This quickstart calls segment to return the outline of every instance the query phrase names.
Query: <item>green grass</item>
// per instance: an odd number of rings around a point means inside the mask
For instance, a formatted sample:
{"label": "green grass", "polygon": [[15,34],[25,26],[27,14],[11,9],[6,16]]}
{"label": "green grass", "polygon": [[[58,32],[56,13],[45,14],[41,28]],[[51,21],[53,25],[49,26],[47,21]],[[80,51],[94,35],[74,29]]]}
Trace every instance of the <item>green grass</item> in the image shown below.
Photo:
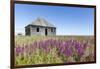
{"label": "green grass", "polygon": [[[94,54],[91,55],[92,52],[93,54],[94,50],[94,40],[93,36],[16,36],[15,41],[15,48],[19,46],[22,47],[26,46],[24,45],[29,45],[37,41],[37,42],[42,41],[48,40],[48,39],[63,40],[61,41],[70,40],[76,40],[81,43],[84,43],[88,41],[88,46],[86,50],[85,49],[85,53],[81,58],[76,55],[75,55],[68,57],[64,56],[63,54],[59,54],[57,48],[53,47],[54,48],[50,48],[50,50],[47,54],[44,50],[36,48],[32,54],[27,54],[27,52],[24,53],[24,55],[20,54],[19,56],[15,55],[15,65],[26,65],[41,64],[53,64],[58,63],[73,62],[81,62],[94,61],[94,57],[93,59]],[[29,50],[30,52],[30,49]]]}

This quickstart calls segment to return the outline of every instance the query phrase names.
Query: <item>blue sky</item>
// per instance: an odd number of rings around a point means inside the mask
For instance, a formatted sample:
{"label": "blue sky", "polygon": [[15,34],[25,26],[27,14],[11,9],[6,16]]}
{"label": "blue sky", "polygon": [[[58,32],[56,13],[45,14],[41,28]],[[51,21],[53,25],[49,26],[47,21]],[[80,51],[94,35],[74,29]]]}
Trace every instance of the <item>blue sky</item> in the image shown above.
{"label": "blue sky", "polygon": [[19,32],[24,34],[25,33],[25,29],[24,27],[29,24],[33,21],[38,17],[41,17],[45,19],[49,22],[57,27],[57,35],[94,35],[94,8],[84,8],[74,7],[54,6],[37,5],[22,4],[15,4],[15,34],[19,33]]}

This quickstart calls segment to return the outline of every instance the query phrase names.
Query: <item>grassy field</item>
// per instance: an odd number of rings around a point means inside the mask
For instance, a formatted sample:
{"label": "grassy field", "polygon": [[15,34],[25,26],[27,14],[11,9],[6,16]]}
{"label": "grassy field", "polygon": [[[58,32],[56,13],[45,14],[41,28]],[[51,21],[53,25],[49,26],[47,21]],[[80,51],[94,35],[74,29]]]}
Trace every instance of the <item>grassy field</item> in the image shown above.
{"label": "grassy field", "polygon": [[15,39],[15,64],[18,65],[26,65],[41,64],[48,64],[63,63],[79,62],[95,61],[94,60],[94,37],[92,36],[51,36],[53,37],[47,36],[48,37],[44,36],[16,36]]}

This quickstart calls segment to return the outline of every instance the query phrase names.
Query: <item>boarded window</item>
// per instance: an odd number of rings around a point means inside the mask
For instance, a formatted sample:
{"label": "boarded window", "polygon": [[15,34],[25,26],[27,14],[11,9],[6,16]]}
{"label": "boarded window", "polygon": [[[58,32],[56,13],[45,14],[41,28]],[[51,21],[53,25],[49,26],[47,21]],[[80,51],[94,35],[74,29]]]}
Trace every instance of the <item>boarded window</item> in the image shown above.
{"label": "boarded window", "polygon": [[37,28],[37,32],[39,32],[39,28]]}

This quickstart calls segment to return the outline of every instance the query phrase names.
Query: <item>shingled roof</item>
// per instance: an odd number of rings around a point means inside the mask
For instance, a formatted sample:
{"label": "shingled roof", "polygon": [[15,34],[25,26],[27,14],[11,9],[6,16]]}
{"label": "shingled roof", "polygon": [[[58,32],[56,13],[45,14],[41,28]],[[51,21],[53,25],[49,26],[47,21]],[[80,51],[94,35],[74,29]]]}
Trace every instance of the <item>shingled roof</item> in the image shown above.
{"label": "shingled roof", "polygon": [[39,26],[50,27],[56,27],[54,25],[48,22],[44,19],[40,17],[37,18],[37,19],[30,24],[29,25]]}

